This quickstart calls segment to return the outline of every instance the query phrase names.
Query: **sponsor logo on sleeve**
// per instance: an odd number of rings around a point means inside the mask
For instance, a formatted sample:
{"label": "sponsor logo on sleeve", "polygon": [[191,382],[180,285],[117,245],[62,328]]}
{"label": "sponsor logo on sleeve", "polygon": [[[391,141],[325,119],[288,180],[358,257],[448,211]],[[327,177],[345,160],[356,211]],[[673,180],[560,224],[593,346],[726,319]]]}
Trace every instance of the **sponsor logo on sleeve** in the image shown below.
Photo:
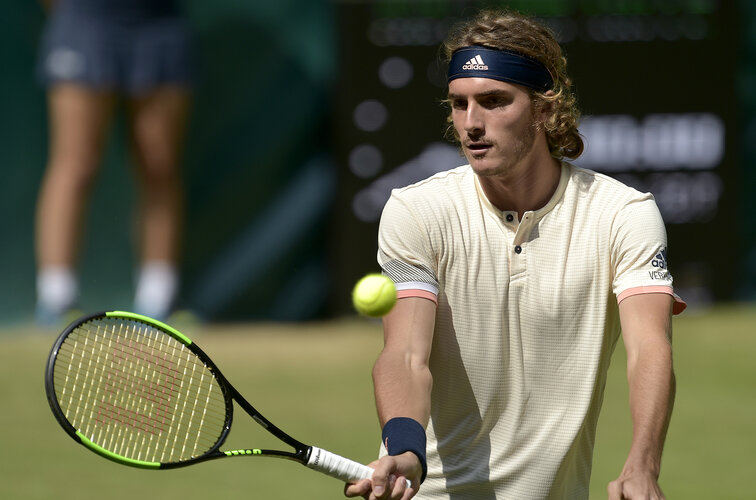
{"label": "sponsor logo on sleeve", "polygon": [[667,267],[667,259],[666,255],[667,251],[666,247],[662,247],[649,264],[654,268],[648,272],[651,279],[656,280],[671,281],[671,277]]}

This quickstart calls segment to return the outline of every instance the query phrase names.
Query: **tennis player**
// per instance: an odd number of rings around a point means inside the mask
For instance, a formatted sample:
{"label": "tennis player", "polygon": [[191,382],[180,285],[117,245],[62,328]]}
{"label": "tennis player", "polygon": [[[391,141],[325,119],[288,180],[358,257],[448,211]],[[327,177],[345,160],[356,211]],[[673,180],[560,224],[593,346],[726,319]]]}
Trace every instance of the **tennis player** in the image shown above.
{"label": "tennis player", "polygon": [[[627,358],[633,438],[625,465],[608,488],[610,500],[664,498],[658,483],[663,445],[673,405],[675,382],[672,365],[671,314],[681,312],[686,304],[675,295],[667,267],[666,230],[653,198],[606,176],[570,165],[565,159],[576,159],[584,148],[577,129],[578,115],[564,56],[549,29],[514,13],[483,12],[451,33],[443,46],[449,62],[448,93],[451,129],[469,163],[393,192],[384,209],[380,225],[378,260],[384,272],[396,282],[400,300],[384,321],[385,346],[374,366],[375,399],[383,432],[381,459],[373,463],[374,477],[346,487],[345,495],[397,499],[588,499],[594,439],[610,358],[622,332]],[[412,488],[406,488],[403,477],[411,479]]]}

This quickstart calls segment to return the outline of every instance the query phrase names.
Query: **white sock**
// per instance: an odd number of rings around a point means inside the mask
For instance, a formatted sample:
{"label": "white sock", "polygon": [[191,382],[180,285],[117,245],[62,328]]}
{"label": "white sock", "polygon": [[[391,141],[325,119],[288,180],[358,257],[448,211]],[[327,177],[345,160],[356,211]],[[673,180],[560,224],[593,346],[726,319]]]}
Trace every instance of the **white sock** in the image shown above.
{"label": "white sock", "polygon": [[61,314],[72,308],[78,297],[78,280],[73,270],[65,267],[48,267],[39,270],[36,281],[38,305],[53,314]]}
{"label": "white sock", "polygon": [[170,312],[178,290],[178,273],[176,267],[169,262],[157,261],[150,261],[143,264],[138,276],[134,302],[135,312],[158,319],[164,319]]}

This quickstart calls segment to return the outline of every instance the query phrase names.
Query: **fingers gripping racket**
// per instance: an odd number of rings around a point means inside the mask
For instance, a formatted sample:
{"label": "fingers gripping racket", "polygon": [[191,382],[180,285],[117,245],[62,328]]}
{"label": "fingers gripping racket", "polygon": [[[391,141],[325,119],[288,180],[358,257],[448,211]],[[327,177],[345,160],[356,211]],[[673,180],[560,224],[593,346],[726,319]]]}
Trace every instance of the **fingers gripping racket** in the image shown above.
{"label": "fingers gripping racket", "polygon": [[[49,403],[59,423],[73,439],[106,458],[125,465],[153,469],[166,469],[185,466],[216,458],[243,456],[267,456],[294,460],[312,469],[347,482],[371,477],[373,469],[317,447],[307,445],[291,437],[270,422],[237,392],[207,355],[188,338],[168,325],[137,314],[117,311],[83,317],[68,326],[55,343],[49,357],[46,374],[46,390]],[[231,429],[234,401],[269,432],[291,447],[293,451],[258,449],[219,450]]]}

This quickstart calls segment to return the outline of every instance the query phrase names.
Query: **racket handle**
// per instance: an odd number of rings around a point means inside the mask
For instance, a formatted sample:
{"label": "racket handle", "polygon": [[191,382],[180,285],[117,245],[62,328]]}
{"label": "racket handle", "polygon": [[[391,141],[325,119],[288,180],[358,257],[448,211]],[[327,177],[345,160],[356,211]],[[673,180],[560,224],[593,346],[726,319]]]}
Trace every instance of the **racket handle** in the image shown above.
{"label": "racket handle", "polygon": [[[372,468],[317,447],[313,446],[310,457],[306,465],[312,469],[341,480],[345,482],[355,482],[363,479],[367,479],[371,478],[374,471]],[[406,478],[406,487],[411,488],[411,482]]]}

